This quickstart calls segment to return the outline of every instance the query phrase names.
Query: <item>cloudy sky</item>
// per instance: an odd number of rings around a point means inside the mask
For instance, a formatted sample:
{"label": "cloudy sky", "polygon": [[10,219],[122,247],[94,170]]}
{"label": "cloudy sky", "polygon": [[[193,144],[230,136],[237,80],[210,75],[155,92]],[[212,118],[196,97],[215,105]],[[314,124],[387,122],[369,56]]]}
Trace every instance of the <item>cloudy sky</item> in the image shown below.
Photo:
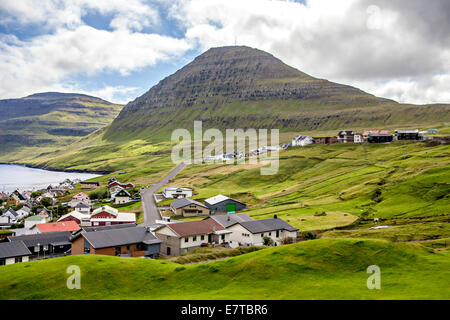
{"label": "cloudy sky", "polygon": [[239,44],[257,48],[270,52],[285,62],[313,76],[355,86],[376,95],[408,103],[450,103],[450,0],[316,0],[294,1],[267,0],[11,0],[0,0],[0,99],[22,97],[33,93],[47,91],[80,92],[94,95],[114,102],[125,103],[142,94],[164,77],[174,72],[210,47]]}

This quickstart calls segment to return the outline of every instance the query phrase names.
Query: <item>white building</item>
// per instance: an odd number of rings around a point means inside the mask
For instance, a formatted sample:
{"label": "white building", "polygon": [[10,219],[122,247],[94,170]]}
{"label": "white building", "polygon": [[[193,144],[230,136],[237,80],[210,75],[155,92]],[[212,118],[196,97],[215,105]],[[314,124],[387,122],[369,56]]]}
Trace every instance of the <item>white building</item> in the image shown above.
{"label": "white building", "polygon": [[44,223],[46,223],[46,219],[47,218],[35,215],[34,215],[25,219],[24,226],[25,229],[30,229],[35,226],[33,225]]}
{"label": "white building", "polygon": [[193,190],[189,188],[186,188],[174,186],[169,186],[171,187],[164,188],[163,191],[163,195],[166,199],[173,198],[177,199],[179,198],[183,198],[192,197],[193,193]]}
{"label": "white building", "polygon": [[314,143],[314,139],[312,137],[308,136],[306,136],[298,135],[292,139],[292,146],[304,146],[309,145]]}

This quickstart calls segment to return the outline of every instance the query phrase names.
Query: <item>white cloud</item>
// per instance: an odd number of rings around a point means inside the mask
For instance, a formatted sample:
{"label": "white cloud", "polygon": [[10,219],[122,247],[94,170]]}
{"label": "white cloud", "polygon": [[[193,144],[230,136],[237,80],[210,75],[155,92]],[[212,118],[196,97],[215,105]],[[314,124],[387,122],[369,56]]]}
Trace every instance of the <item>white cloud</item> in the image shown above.
{"label": "white cloud", "polygon": [[21,41],[11,36],[5,37],[0,41],[0,81],[2,85],[0,89],[1,98],[15,97],[44,90],[47,91],[51,88],[60,88],[68,77],[81,74],[94,75],[100,72],[118,72],[123,75],[181,55],[190,48],[189,43],[182,39],[177,39],[156,34],[135,33],[128,30],[120,30],[110,31],[100,30],[84,25],[73,30],[61,29],[53,34],[40,36],[28,41]]}
{"label": "white cloud", "polygon": [[[437,74],[450,75],[450,45],[448,32],[442,32],[450,24],[443,25],[449,1],[435,0],[433,4],[415,0],[386,1],[382,0],[309,0],[305,4],[289,1],[249,0],[245,1],[237,0],[222,1],[218,0],[191,0],[178,2],[172,6],[171,14],[187,27],[186,38],[199,44],[204,49],[224,45],[243,44],[270,52],[288,64],[314,76],[369,89],[373,92],[388,98],[400,97],[403,102],[417,103],[425,101],[435,101],[450,102],[446,92],[441,92],[435,79]],[[434,30],[430,27],[435,19]]]}

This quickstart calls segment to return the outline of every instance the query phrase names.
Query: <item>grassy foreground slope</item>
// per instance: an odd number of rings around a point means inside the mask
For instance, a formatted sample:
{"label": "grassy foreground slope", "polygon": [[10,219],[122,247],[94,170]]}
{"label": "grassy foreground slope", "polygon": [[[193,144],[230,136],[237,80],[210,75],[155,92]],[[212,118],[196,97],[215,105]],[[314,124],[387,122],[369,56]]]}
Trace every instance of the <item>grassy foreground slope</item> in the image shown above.
{"label": "grassy foreground slope", "polygon": [[[215,262],[183,266],[172,262],[102,256],[75,256],[4,266],[0,275],[0,299],[446,299],[450,298],[450,260],[447,252],[433,253],[420,246],[394,244],[378,240],[337,239],[333,240],[316,240],[280,247],[275,247]],[[77,264],[81,269],[81,290],[69,290],[66,286],[66,267]],[[366,283],[369,276],[366,272],[369,265],[378,265],[381,270],[381,290],[368,290]]]}

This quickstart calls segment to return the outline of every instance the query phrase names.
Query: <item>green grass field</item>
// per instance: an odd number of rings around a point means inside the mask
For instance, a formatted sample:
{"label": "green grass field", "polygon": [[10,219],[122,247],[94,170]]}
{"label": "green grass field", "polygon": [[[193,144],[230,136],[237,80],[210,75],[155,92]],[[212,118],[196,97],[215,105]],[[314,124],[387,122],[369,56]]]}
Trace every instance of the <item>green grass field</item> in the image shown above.
{"label": "green grass field", "polygon": [[[436,254],[420,245],[406,244],[395,244],[378,240],[342,239],[310,240],[296,244],[270,248],[214,262],[190,265],[182,265],[167,261],[87,255],[81,256],[72,256],[6,266],[2,266],[0,299],[450,299],[450,261],[447,250]],[[67,266],[76,265],[81,268],[81,289],[67,290],[66,281],[69,276],[66,272]],[[367,267],[371,265],[378,265],[381,271],[381,290],[368,290],[366,283],[368,276]]]}

